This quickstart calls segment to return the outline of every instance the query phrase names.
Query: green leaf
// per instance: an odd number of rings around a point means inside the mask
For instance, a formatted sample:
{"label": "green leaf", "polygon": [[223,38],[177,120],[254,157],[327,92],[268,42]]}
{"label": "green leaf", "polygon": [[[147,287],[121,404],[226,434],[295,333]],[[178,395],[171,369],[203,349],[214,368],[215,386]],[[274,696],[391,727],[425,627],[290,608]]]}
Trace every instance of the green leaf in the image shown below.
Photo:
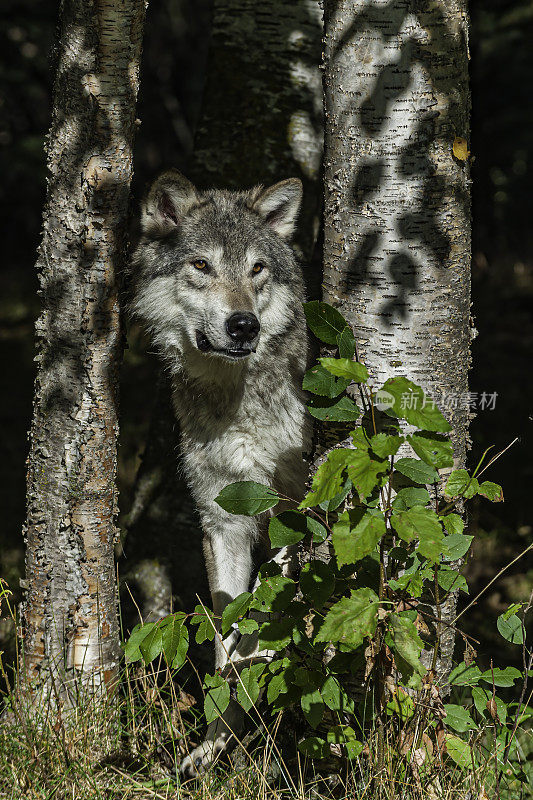
{"label": "green leaf", "polygon": [[285,610],[294,597],[296,589],[296,583],[291,579],[282,575],[276,575],[263,578],[254,592],[250,606],[252,609],[264,612],[273,612]]}
{"label": "green leaf", "polygon": [[467,709],[462,706],[453,704],[445,704],[444,708],[446,712],[445,724],[456,732],[463,733],[472,730],[477,729],[477,725],[474,722]]}
{"label": "green leaf", "polygon": [[267,688],[267,702],[271,707],[280,695],[287,692],[289,688],[289,684],[287,682],[285,673],[284,672],[273,676],[269,682]]}
{"label": "green leaf", "polygon": [[465,469],[460,469],[452,472],[448,479],[445,489],[446,496],[453,498],[463,496],[468,500],[477,493],[479,486],[478,482],[476,478],[471,478]]}
{"label": "green leaf", "polygon": [[196,642],[200,644],[207,640],[212,641],[215,635],[215,631],[214,616],[212,611],[206,608],[205,610],[201,605],[197,605],[194,612],[190,620],[191,624],[199,625],[196,635]]}
{"label": "green leaf", "polygon": [[473,762],[470,748],[467,742],[452,734],[446,734],[446,750],[451,759],[463,770],[472,769]]}
{"label": "green leaf", "polygon": [[349,379],[335,377],[321,365],[317,364],[308,370],[305,374],[303,379],[302,388],[314,394],[330,398],[335,398],[343,392],[347,388],[350,383]]}
{"label": "green leaf", "polygon": [[474,537],[460,534],[452,534],[444,538],[443,547],[443,554],[447,561],[456,561],[463,557],[468,551]]}
{"label": "green leaf", "polygon": [[436,529],[431,530],[428,528],[420,535],[419,542],[417,549],[417,553],[423,556],[431,563],[438,563],[442,554],[444,537],[442,530],[436,531]]}
{"label": "green leaf", "polygon": [[174,669],[179,669],[183,664],[187,654],[189,638],[188,637],[188,631],[184,621],[186,617],[184,613],[180,612],[170,616],[170,620],[163,627],[162,637],[163,653],[168,664],[171,664]]}
{"label": "green leaf", "polygon": [[352,399],[345,395],[338,398],[332,398],[317,396],[311,398],[307,407],[310,414],[314,417],[322,421],[341,422],[356,422],[361,414],[359,409]]}
{"label": "green leaf", "polygon": [[239,595],[224,608],[222,615],[221,631],[223,636],[231,629],[234,624],[244,616],[250,607],[252,599],[252,594],[249,592],[244,592]]}
{"label": "green leaf", "polygon": [[330,675],[324,682],[324,684],[320,690],[320,693],[324,702],[331,711],[340,711],[343,709],[341,688],[337,679]]}
{"label": "green leaf", "polygon": [[300,504],[299,508],[306,508],[318,505],[324,501],[332,499],[341,491],[344,483],[342,473],[349,463],[354,451],[343,448],[336,448],[329,453],[327,459],[318,467],[317,471],[313,477],[312,486],[312,491],[306,495],[304,499]]}
{"label": "green leaf", "polygon": [[320,301],[311,301],[304,304],[304,312],[306,317],[307,325],[319,340],[331,345],[337,345],[337,337],[343,334],[348,324],[340,312],[328,304]]}
{"label": "green leaf", "polygon": [[295,673],[297,666],[297,662],[286,658],[280,659],[273,663],[278,665],[277,669],[282,666],[281,671],[273,676],[268,683],[267,688],[267,701],[270,707],[274,707],[279,695],[284,695],[289,696],[295,687]]}
{"label": "green leaf", "polygon": [[301,698],[301,707],[304,715],[311,727],[316,728],[322,720],[324,712],[324,703],[318,689],[314,689],[311,691],[303,692]]}
{"label": "green leaf", "polygon": [[149,664],[157,657],[161,654],[163,648],[162,635],[162,629],[159,621],[149,632],[147,636],[140,642],[139,647],[143,657],[145,664]]}
{"label": "green leaf", "polygon": [[318,642],[341,642],[355,649],[360,646],[366,636],[373,636],[376,630],[379,599],[372,589],[365,587],[357,590],[352,590],[350,597],[343,598],[329,610],[315,639]]}
{"label": "green leaf", "polygon": [[362,509],[354,509],[342,513],[332,529],[332,541],[339,566],[356,563],[372,552],[386,531],[385,519],[382,512],[373,510],[364,513]]}
{"label": "green leaf", "polygon": [[474,686],[480,681],[481,672],[475,664],[468,666],[463,662],[453,669],[449,677],[449,683],[453,686]]}
{"label": "green leaf", "polygon": [[439,586],[446,592],[462,590],[467,593],[469,592],[468,585],[465,577],[454,569],[440,567],[437,576]]}
{"label": "green leaf", "polygon": [[321,608],[325,602],[329,599],[334,589],[335,583],[335,579],[332,568],[325,562],[318,560],[311,560],[303,566],[300,575],[300,587],[304,595],[310,599],[316,609]]}
{"label": "green leaf", "polygon": [[239,632],[244,635],[251,634],[255,632],[259,629],[259,624],[255,619],[243,618],[238,623]]}
{"label": "green leaf", "polygon": [[405,487],[397,492],[392,504],[392,508],[399,511],[406,510],[415,506],[426,506],[430,500],[429,494],[426,488],[418,487]]}
{"label": "green leaf", "polygon": [[507,609],[501,616],[507,621],[512,615],[518,614],[516,613],[521,610],[525,604],[522,602],[514,603],[510,605]]}
{"label": "green leaf", "polygon": [[208,690],[205,697],[204,704],[204,712],[206,720],[208,724],[225,712],[229,704],[230,698],[230,687],[228,682],[219,674],[215,674],[214,676],[206,675],[204,681],[204,685]]}
{"label": "green leaf", "polygon": [[156,622],[144,623],[146,624],[138,623],[133,629],[124,647],[125,657],[127,662],[134,662],[143,659],[143,655],[139,647],[140,643],[144,640],[155,626]]}
{"label": "green leaf", "polygon": [[385,639],[386,642],[393,652],[395,656],[399,656],[405,662],[418,674],[424,674],[426,670],[420,660],[423,644],[418,633],[414,622],[404,615],[400,615],[395,613],[391,613],[388,618],[388,627]]}
{"label": "green leaf", "polygon": [[348,475],[359,495],[361,502],[367,498],[378,483],[378,475],[386,472],[389,468],[389,464],[388,460],[377,460],[369,456],[368,452],[356,449],[352,451],[352,457],[348,467]]}
{"label": "green leaf", "polygon": [[388,582],[390,587],[394,590],[405,590],[410,593],[413,597],[420,597],[423,590],[423,584],[426,577],[422,572],[417,571],[410,574],[405,573],[396,580],[390,578]]}
{"label": "green leaf", "polygon": [[291,640],[295,622],[292,617],[288,616],[285,619],[268,621],[261,625],[259,636],[259,648],[262,649],[279,651],[285,649],[289,644]]}
{"label": "green leaf", "polygon": [[[492,691],[484,687],[472,687],[472,696],[476,709],[481,717],[485,719],[489,718],[489,713],[487,707],[487,703],[492,699]],[[501,723],[505,723],[508,711],[506,705],[496,694],[494,697],[498,717]]]}
{"label": "green leaf", "polygon": [[463,534],[464,528],[464,522],[460,515],[455,513],[451,513],[440,517],[443,523],[448,534]]}
{"label": "green leaf", "polygon": [[348,759],[351,760],[358,758],[364,749],[364,745],[356,739],[349,739],[344,743],[345,745]]}
{"label": "green leaf", "polygon": [[522,677],[521,671],[514,667],[508,667],[504,669],[498,668],[489,669],[483,672],[480,679],[493,685],[500,687],[509,687],[513,686],[516,680]]}
{"label": "green leaf", "polygon": [[322,543],[327,537],[328,533],[324,525],[312,516],[308,515],[310,516],[306,516],[308,530],[311,532],[312,536],[311,540],[313,544]]}
{"label": "green leaf", "polygon": [[371,437],[370,441],[370,445],[374,453],[381,458],[385,458],[396,454],[401,444],[405,441],[404,437],[383,433],[379,433]]}
{"label": "green leaf", "polygon": [[309,737],[298,743],[298,750],[306,756],[315,759],[323,759],[328,758],[331,754],[330,749],[324,739],[317,737]]}
{"label": "green leaf", "polygon": [[451,427],[442,414],[431,399],[427,398],[422,389],[418,386],[404,377],[396,377],[386,381],[382,389],[394,396],[394,403],[391,410],[398,417],[417,427],[428,431],[445,432],[450,431]]}
{"label": "green leaf", "polygon": [[345,725],[336,725],[327,732],[327,742],[334,744],[340,744],[346,747],[347,755],[348,759],[354,759],[358,757],[364,749],[364,745],[359,741],[357,739],[355,732],[352,727]]}
{"label": "green leaf", "polygon": [[363,426],[358,426],[355,430],[351,432],[351,436],[353,443],[355,449],[361,452],[368,453],[370,446],[370,438],[367,433]]}
{"label": "green leaf", "polygon": [[405,542],[410,542],[417,537],[419,541],[417,552],[433,563],[439,561],[444,538],[443,531],[436,513],[432,510],[421,506],[415,506],[405,511],[394,512],[391,518],[391,525]]}
{"label": "green leaf", "polygon": [[395,470],[396,470],[410,479],[419,484],[431,484],[439,482],[438,472],[432,467],[417,459],[406,457],[397,460],[394,465]]}
{"label": "green leaf", "polygon": [[327,534],[323,525],[317,520],[311,517],[296,511],[290,510],[282,513],[271,519],[269,526],[269,536],[273,548],[280,548],[298,543],[309,533],[325,538]]}
{"label": "green leaf", "polygon": [[353,382],[360,383],[368,381],[368,371],[362,363],[345,358],[332,358],[326,357],[319,359],[320,364],[329,372],[334,376],[347,379]]}
{"label": "green leaf", "polygon": [[415,708],[415,703],[409,694],[401,687],[397,685],[396,690],[391,699],[387,704],[386,709],[389,714],[393,714],[396,713],[402,721],[412,718]]}
{"label": "green leaf", "polygon": [[[340,491],[332,498],[319,504],[319,507],[326,512],[330,513],[338,509],[347,497],[352,489],[352,483],[350,479],[346,478],[345,482]],[[313,536],[313,542],[318,543],[319,541],[316,536]],[[319,540],[323,541],[324,539]]]}
{"label": "green leaf", "polygon": [[356,340],[350,327],[346,326],[341,334],[336,337],[336,341],[340,357],[351,359],[354,357],[356,350]]}
{"label": "green leaf", "polygon": [[502,614],[497,619],[497,629],[504,639],[513,644],[522,645],[524,640],[522,623],[520,618],[516,614],[512,614],[506,618],[506,614]]}
{"label": "green leaf", "polygon": [[415,452],[425,463],[437,469],[451,467],[453,466],[453,446],[451,442],[448,438],[438,434],[425,432],[419,432],[408,437],[408,441]]}
{"label": "green leaf", "polygon": [[277,505],[280,499],[276,491],[269,487],[252,481],[240,481],[225,487],[215,499],[216,503],[227,512],[239,515],[254,516],[263,512]]}
{"label": "green leaf", "polygon": [[408,543],[420,537],[427,528],[435,534],[439,532],[442,534],[442,530],[436,514],[433,510],[420,506],[415,506],[404,511],[395,511],[391,517],[391,524],[402,539]]}
{"label": "green leaf", "polygon": [[[331,743],[340,744],[344,744],[348,741],[356,741],[357,737],[355,732],[351,726],[345,725],[334,725],[327,733],[327,741]],[[361,744],[361,749],[364,747]]]}
{"label": "green leaf", "polygon": [[488,499],[492,502],[503,502],[504,499],[502,487],[495,483],[488,481],[483,481],[479,486],[478,493]]}
{"label": "green leaf", "polygon": [[237,684],[237,699],[244,711],[248,712],[257,701],[260,694],[259,680],[266,667],[264,663],[253,664],[248,668],[243,669],[240,674],[240,679]]}
{"label": "green leaf", "polygon": [[173,660],[171,665],[172,669],[177,670],[181,669],[186,660],[189,644],[189,633],[187,628],[184,623],[181,629],[181,637]]}
{"label": "green leaf", "polygon": [[320,690],[321,695],[325,703],[330,710],[339,712],[342,711],[349,711],[353,704],[347,697],[338,680],[330,675],[326,680]]}
{"label": "green leaf", "polygon": [[294,682],[299,686],[309,691],[319,688],[325,680],[321,671],[313,669],[308,669],[302,666],[297,666],[294,672]]}

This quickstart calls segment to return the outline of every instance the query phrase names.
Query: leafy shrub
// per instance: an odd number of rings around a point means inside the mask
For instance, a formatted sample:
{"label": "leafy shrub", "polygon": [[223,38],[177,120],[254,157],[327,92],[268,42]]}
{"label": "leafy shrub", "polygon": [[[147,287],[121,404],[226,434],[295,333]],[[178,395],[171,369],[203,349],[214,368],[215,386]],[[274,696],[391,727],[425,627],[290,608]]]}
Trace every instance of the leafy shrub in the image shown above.
{"label": "leafy shrub", "polygon": [[[224,488],[216,500],[228,513],[252,516],[275,508],[281,500],[294,506],[269,520],[269,535],[273,549],[299,546],[303,564],[298,575],[287,576],[274,560],[262,566],[255,590],[242,594],[227,606],[219,621],[202,605],[191,615],[177,614],[135,629],[126,645],[126,659],[150,662],[161,654],[177,671],[186,659],[190,624],[196,626],[196,642],[227,635],[236,628],[243,634],[257,633],[260,648],[272,658],[253,661],[238,676],[237,699],[251,713],[263,693],[271,714],[298,706],[313,732],[298,743],[300,752],[313,759],[375,760],[379,772],[383,765],[384,727],[393,732],[395,754],[405,773],[428,774],[445,764],[473,773],[491,763],[499,792],[501,780],[513,788],[525,780],[517,729],[533,712],[523,703],[530,659],[524,673],[512,667],[482,671],[475,664],[472,649],[467,647],[465,658],[448,676],[439,673],[441,636],[447,625],[457,631],[456,620],[444,620],[441,609],[452,593],[469,591],[459,567],[474,538],[464,532],[463,507],[476,493],[495,503],[504,500],[501,486],[480,479],[483,458],[473,473],[453,467],[453,447],[448,435],[451,427],[430,397],[404,376],[389,379],[378,390],[370,384],[366,367],[357,360],[354,335],[340,312],[324,303],[310,302],[305,308],[309,327],[320,340],[337,351],[336,357],[323,357],[305,374],[303,386],[310,394],[308,412],[325,424],[335,423],[341,440],[317,467],[309,492],[300,502],[249,480]],[[205,715],[208,722],[225,711],[230,701],[230,684],[216,673],[205,677]],[[498,618],[498,630],[506,640],[524,647],[524,616],[518,603]],[[496,687],[512,687],[520,680],[521,697],[508,705],[496,693]],[[469,693],[466,702],[443,704],[443,687]]]}

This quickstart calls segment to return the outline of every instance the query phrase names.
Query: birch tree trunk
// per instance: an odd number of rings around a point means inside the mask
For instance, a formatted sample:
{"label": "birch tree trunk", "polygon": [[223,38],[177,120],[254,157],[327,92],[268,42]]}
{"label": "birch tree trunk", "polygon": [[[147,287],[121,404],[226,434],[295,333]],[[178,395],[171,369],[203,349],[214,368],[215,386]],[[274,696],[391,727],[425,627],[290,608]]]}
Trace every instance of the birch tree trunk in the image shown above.
{"label": "birch tree trunk", "polygon": [[[322,12],[318,0],[296,0],[292,3],[281,3],[277,0],[215,0],[207,80],[195,145],[195,157],[188,176],[202,186],[214,186],[238,189],[298,176],[304,183],[304,206],[298,226],[297,244],[306,262],[311,262],[318,231],[321,207],[322,113],[323,104],[320,68],[322,32]],[[128,530],[125,546],[127,576],[135,582],[144,616],[152,619],[169,612],[171,583],[179,607],[193,608],[199,587],[206,586],[201,535],[188,489],[177,473],[177,436],[172,435],[176,424],[163,387],[155,404],[148,445],[137,479],[134,503],[126,523]],[[318,291],[320,269],[315,260],[308,272],[310,291]],[[184,551],[188,570],[183,574]]]}
{"label": "birch tree trunk", "polygon": [[[468,24],[466,0],[439,0],[429,5],[400,0],[385,3],[366,0],[325,0],[325,207],[324,300],[337,307],[353,326],[361,358],[365,363],[376,386],[396,375],[404,375],[422,386],[441,408],[451,424],[456,468],[464,466],[468,441],[467,373],[470,365],[470,181],[467,161],[455,158],[452,145],[458,136],[468,140],[470,103],[468,85]],[[442,628],[441,653],[437,667],[439,677],[447,675],[454,646],[453,631]],[[442,614],[448,620],[453,614],[456,600],[453,596]]]}
{"label": "birch tree trunk", "polygon": [[118,375],[122,351],[118,274],[124,264],[128,203],[145,0],[64,0],[61,7],[61,26],[52,123],[48,139],[48,184],[42,238],[37,264],[43,308],[37,323],[37,372],[27,481],[26,562],[26,594],[24,608],[24,655],[27,678],[45,687],[53,683],[67,699],[69,684],[81,675],[87,686],[110,686],[118,675],[119,638],[114,557],[115,538]]}

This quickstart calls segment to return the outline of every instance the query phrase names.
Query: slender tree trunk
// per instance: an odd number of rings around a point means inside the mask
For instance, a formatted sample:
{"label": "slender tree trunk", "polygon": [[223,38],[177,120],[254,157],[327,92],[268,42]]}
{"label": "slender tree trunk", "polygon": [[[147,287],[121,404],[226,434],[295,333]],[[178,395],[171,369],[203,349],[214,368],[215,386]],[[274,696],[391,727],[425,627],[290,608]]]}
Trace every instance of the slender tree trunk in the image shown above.
{"label": "slender tree trunk", "polygon": [[[291,3],[281,3],[277,0],[215,0],[207,80],[195,145],[195,158],[187,176],[202,186],[245,188],[260,182],[267,184],[292,176],[300,177],[304,184],[304,206],[298,226],[297,244],[306,261],[311,262],[319,225],[321,199],[319,190],[322,152],[322,89],[319,65],[321,52],[322,14],[318,0],[297,0]],[[128,529],[125,545],[127,578],[135,582],[140,595],[140,604],[146,617],[168,613],[171,599],[169,589],[171,579],[178,604],[188,608],[195,604],[196,592],[206,583],[199,525],[187,487],[177,474],[177,431],[174,437],[175,422],[166,397],[167,390],[163,383],[155,404],[147,449],[139,472],[132,511],[126,521]],[[316,293],[320,277],[316,260],[308,271],[310,291]],[[183,570],[183,547],[187,550],[187,571]]]}
{"label": "slender tree trunk", "polygon": [[52,124],[48,140],[48,188],[38,266],[43,310],[37,322],[37,372],[28,471],[28,507],[25,536],[27,546],[24,655],[27,677],[47,686],[52,681],[64,690],[77,674],[93,686],[110,685],[117,675],[119,648],[114,552],[115,538],[118,374],[122,352],[118,275],[124,261],[129,190],[145,0],[64,0],[61,7],[61,27]]}
{"label": "slender tree trunk", "polygon": [[[441,408],[451,423],[456,467],[464,466],[468,442],[467,374],[470,364],[470,185],[468,163],[455,157],[453,147],[456,137],[469,138],[468,25],[466,0],[439,1],[429,4],[400,0],[377,4],[362,0],[325,0],[325,211],[324,300],[339,308],[354,328],[361,359],[365,362],[376,385],[395,375],[405,375],[422,386]],[[450,629],[443,629],[437,673],[447,675],[455,639]],[[453,596],[444,610],[444,618],[452,616],[456,600]]]}
{"label": "slender tree trunk", "polygon": [[290,3],[281,3],[277,0],[215,0],[208,75],[201,118],[195,144],[196,173],[203,184],[241,188],[260,183],[268,184],[292,176],[301,178],[304,185],[304,203],[298,228],[297,240],[306,258],[310,259],[316,238],[321,204],[318,186],[321,168],[323,131],[322,94],[320,64],[322,28],[322,13],[318,0],[296,0]]}

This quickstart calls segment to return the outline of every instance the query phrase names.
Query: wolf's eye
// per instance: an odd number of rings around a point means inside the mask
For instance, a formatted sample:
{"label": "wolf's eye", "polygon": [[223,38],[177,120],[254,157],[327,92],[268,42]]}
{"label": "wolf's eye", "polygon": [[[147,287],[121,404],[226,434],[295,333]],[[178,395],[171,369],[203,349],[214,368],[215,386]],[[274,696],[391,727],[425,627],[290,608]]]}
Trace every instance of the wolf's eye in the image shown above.
{"label": "wolf's eye", "polygon": [[192,262],[192,263],[195,268],[199,270],[203,270],[206,269],[207,265],[206,261],[202,259],[198,259]]}
{"label": "wolf's eye", "polygon": [[258,274],[263,271],[264,267],[263,263],[258,262],[256,263],[255,263],[252,270],[253,274]]}

